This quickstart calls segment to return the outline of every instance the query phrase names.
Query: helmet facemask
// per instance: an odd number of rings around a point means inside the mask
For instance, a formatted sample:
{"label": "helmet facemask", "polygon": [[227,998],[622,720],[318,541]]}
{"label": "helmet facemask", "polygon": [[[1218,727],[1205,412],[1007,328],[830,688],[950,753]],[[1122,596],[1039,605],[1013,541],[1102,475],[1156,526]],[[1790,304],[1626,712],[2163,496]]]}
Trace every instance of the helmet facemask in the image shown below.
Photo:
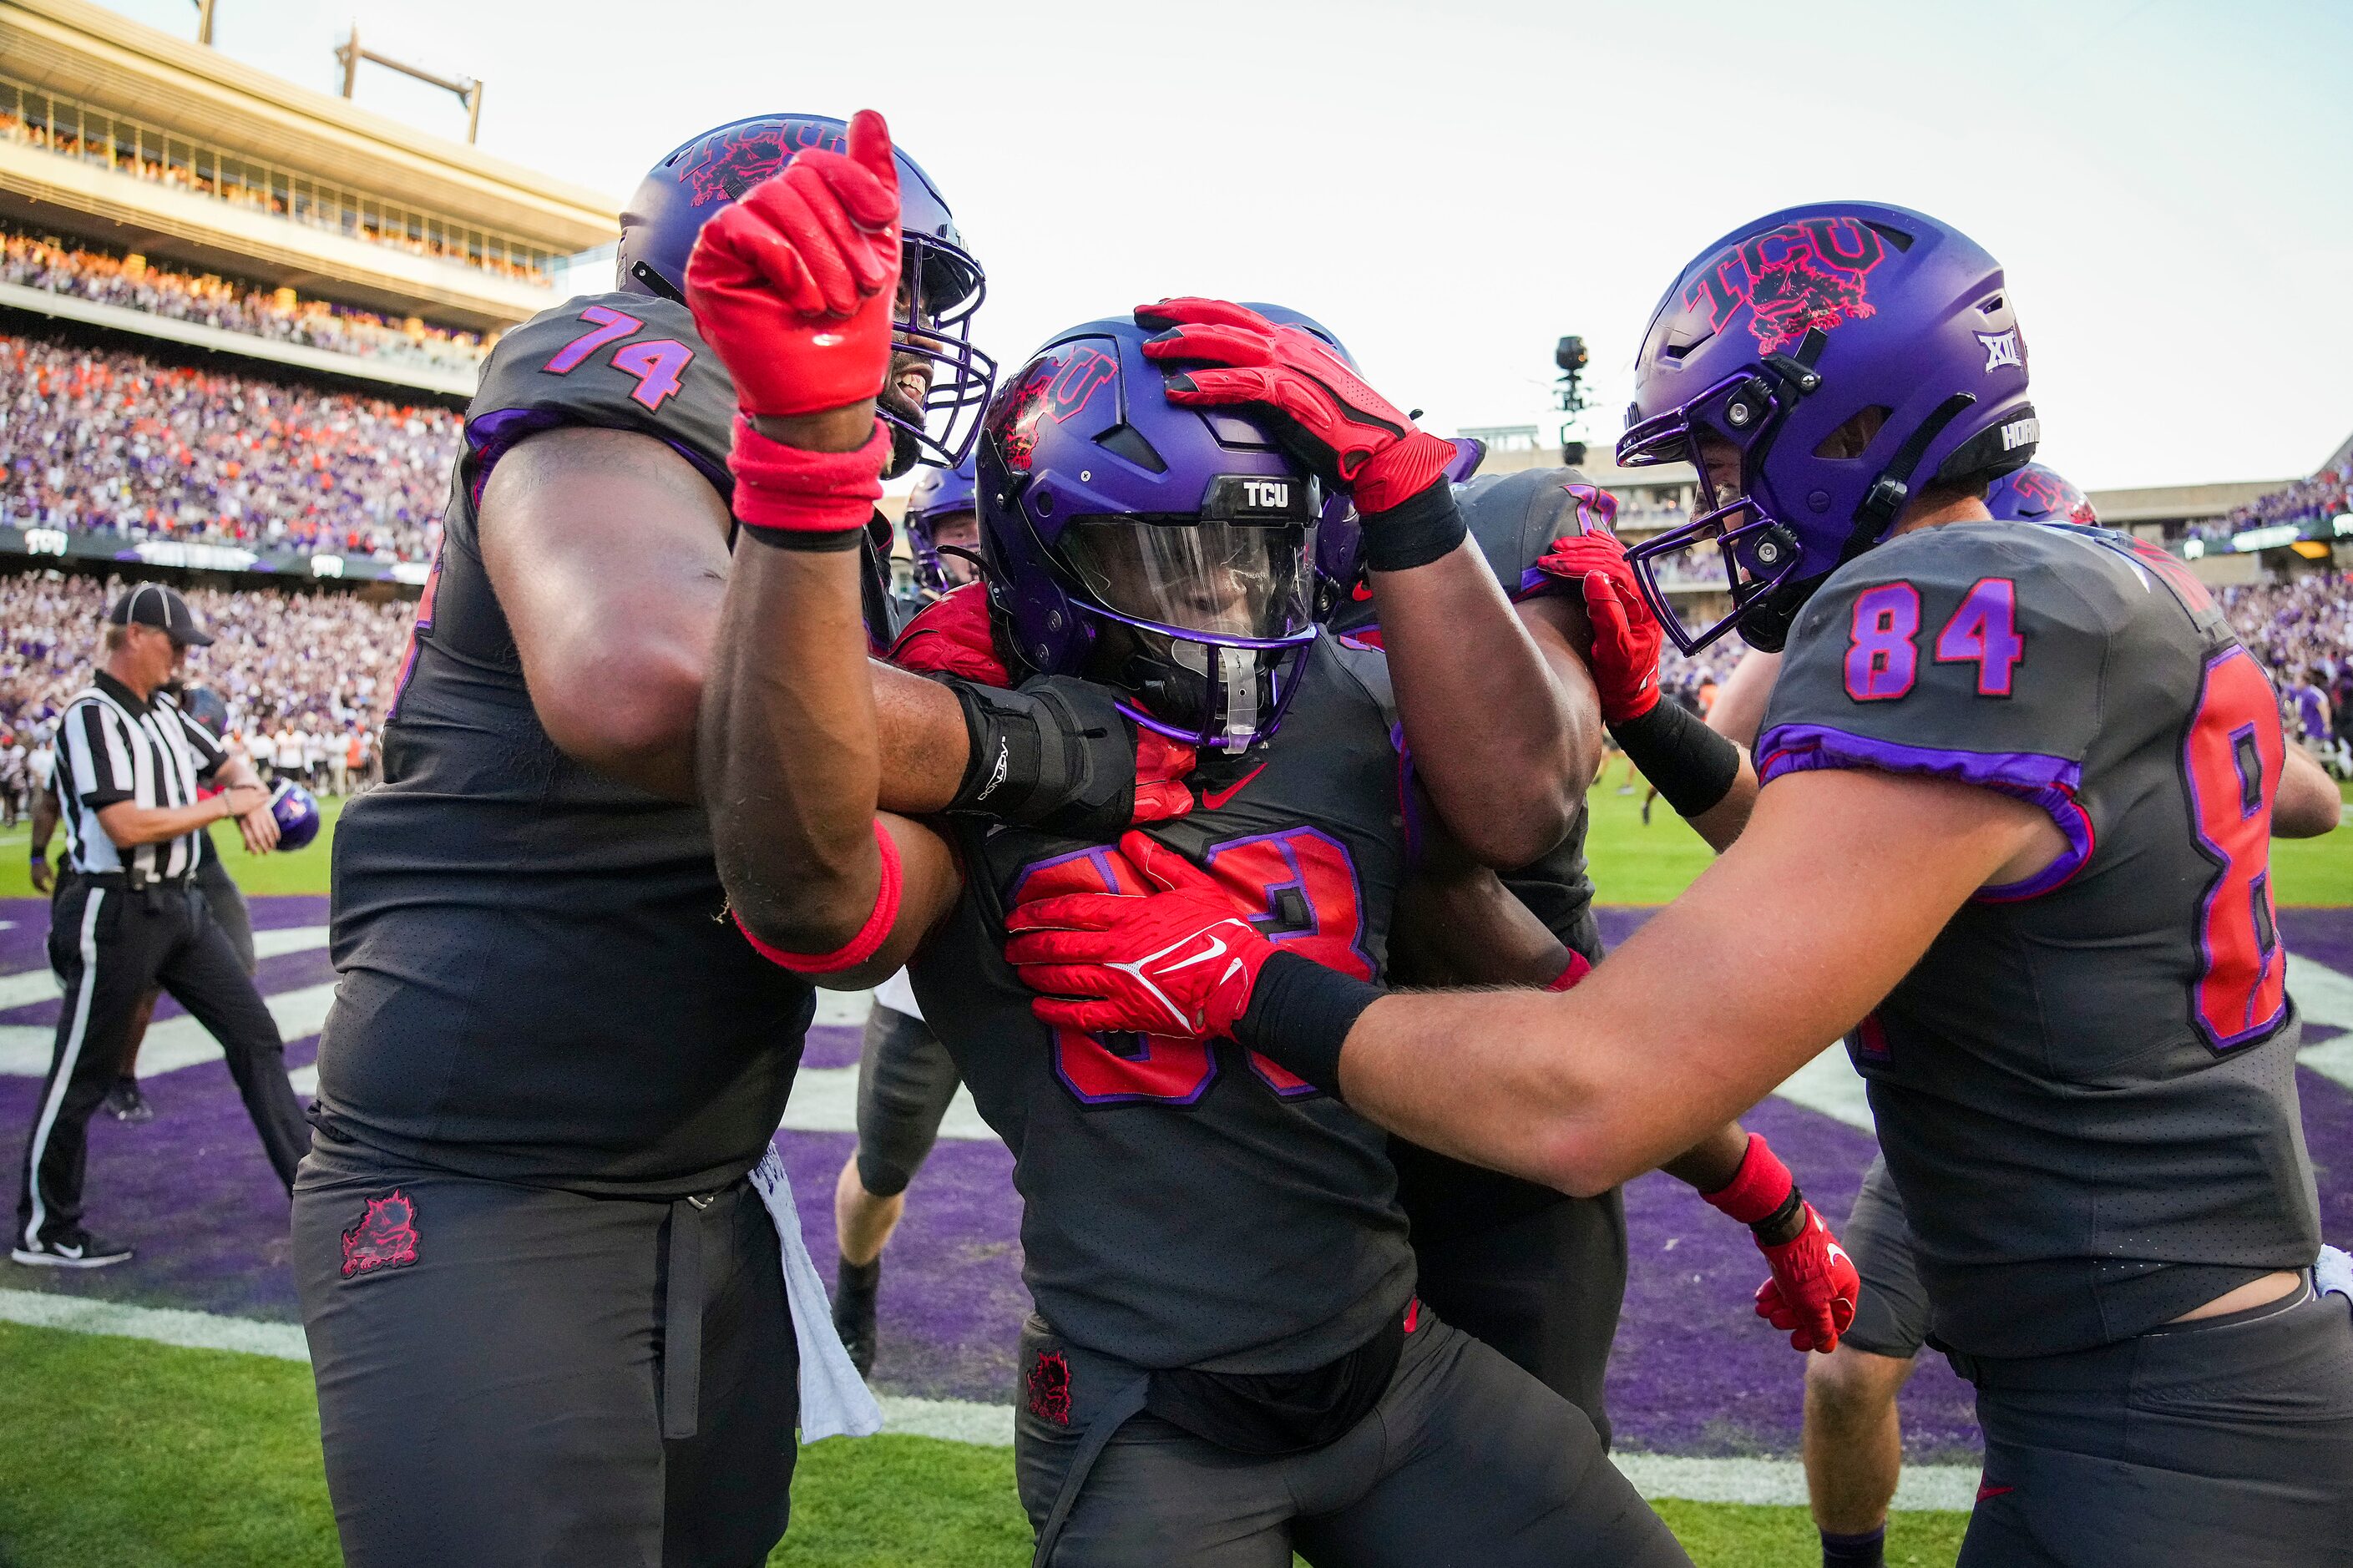
{"label": "helmet facemask", "polygon": [[[1778,623],[1783,634],[1811,584],[1793,582],[1801,557],[1796,535],[1778,520],[1756,493],[1765,458],[1798,391],[1769,371],[1728,376],[1689,402],[1631,426],[1620,444],[1619,461],[1628,468],[1682,461],[1694,465],[1698,502],[1692,521],[1630,547],[1627,555],[1660,625],[1685,655],[1696,653],[1738,625],[1754,646],[1778,647],[1771,627]],[[1734,604],[1734,614],[1696,633],[1688,628],[1672,605],[1664,584],[1719,574]]]}
{"label": "helmet facemask", "polygon": [[[994,383],[996,362],[970,342],[971,321],[987,296],[985,276],[977,263],[957,245],[939,237],[908,232],[902,251],[901,288],[894,310],[893,352],[889,380],[878,403],[878,412],[894,433],[891,478],[904,473],[923,460],[954,468],[969,453]],[[900,389],[900,378],[910,370],[924,377],[923,395],[917,400]]]}
{"label": "helmet facemask", "polygon": [[[1202,515],[1172,517],[1122,515],[1075,518],[1062,537],[1060,555],[1076,581],[1075,606],[1098,626],[1090,672],[1128,693],[1131,716],[1141,725],[1174,739],[1238,752],[1273,733],[1293,691],[1298,664],[1314,637],[1314,485],[1229,477],[1213,481]],[[1266,504],[1280,493],[1279,511]]]}

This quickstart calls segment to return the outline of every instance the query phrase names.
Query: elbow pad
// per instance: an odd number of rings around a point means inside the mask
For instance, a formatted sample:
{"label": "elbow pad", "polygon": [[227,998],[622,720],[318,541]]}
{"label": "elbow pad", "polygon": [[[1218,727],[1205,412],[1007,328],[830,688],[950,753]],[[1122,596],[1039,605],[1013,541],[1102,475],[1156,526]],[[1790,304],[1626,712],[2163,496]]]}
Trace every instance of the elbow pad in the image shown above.
{"label": "elbow pad", "polygon": [[964,710],[969,749],[965,773],[946,811],[987,816],[1072,837],[1110,842],[1129,826],[1134,813],[1136,784],[1136,734],[1107,689],[1075,679],[1044,676],[1011,691],[952,678],[945,681]]}

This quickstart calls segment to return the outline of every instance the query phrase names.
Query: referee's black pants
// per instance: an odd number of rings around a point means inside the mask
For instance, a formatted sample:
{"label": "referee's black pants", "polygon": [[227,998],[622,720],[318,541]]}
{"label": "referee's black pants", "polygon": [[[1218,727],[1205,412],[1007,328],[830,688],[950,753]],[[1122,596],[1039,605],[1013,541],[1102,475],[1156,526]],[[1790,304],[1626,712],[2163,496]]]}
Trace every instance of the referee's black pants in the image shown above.
{"label": "referee's black pants", "polygon": [[70,1239],[81,1222],[87,1124],[116,1076],[130,1026],[148,988],[160,984],[222,1044],[229,1068],[271,1163],[290,1192],[296,1167],[310,1143],[309,1129],[286,1076],[283,1043],[271,1015],[200,890],[191,885],[153,885],[135,890],[109,877],[76,878],[53,901],[48,956],[65,988],[50,1068],[36,1107],[16,1219],[20,1244]]}

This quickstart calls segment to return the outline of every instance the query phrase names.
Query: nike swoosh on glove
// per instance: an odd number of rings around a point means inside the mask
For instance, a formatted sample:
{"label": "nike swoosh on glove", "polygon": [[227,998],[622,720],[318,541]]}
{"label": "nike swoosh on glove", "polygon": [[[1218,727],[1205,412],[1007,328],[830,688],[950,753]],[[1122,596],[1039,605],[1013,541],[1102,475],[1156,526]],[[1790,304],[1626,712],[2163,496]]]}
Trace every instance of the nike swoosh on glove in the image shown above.
{"label": "nike swoosh on glove", "polygon": [[1803,1205],[1803,1226],[1796,1237],[1778,1245],[1757,1244],[1773,1274],[1756,1292],[1756,1311],[1779,1330],[1788,1331],[1793,1350],[1830,1352],[1852,1322],[1861,1288],[1859,1274],[1849,1256],[1810,1202]]}
{"label": "nike swoosh on glove", "polygon": [[1093,1032],[1132,1032],[1191,1038],[1229,1038],[1247,1009],[1261,969],[1278,949],[1260,933],[1225,889],[1200,868],[1139,832],[1124,835],[1118,847],[1146,884],[1160,890],[1146,896],[1072,893],[1018,905],[1008,913],[1006,956],[1034,991],[1033,1013],[1049,1025]]}
{"label": "nike swoosh on glove", "polygon": [[894,300],[901,260],[899,177],[886,124],[878,113],[863,110],[849,123],[846,153],[810,148],[795,155],[785,169],[712,217],[701,230],[689,262],[685,291],[699,331],[726,363],[741,407],[754,416],[806,416],[877,396],[885,382],[892,353]]}
{"label": "nike swoosh on glove", "polygon": [[1536,572],[1579,586],[1593,632],[1589,662],[1605,721],[1616,725],[1651,711],[1661,699],[1658,675],[1663,633],[1640,587],[1621,543],[1604,528],[1553,541],[1536,564]]}
{"label": "nike swoosh on glove", "polygon": [[1263,418],[1296,454],[1328,483],[1349,492],[1367,522],[1443,480],[1458,453],[1453,444],[1419,430],[1409,416],[1367,385],[1332,345],[1301,327],[1280,325],[1236,303],[1183,297],[1135,308],[1134,320],[1143,327],[1168,329],[1144,345],[1143,353],[1156,362],[1188,362],[1200,367],[1168,373],[1166,391],[1170,402],[1183,406],[1244,408]]}

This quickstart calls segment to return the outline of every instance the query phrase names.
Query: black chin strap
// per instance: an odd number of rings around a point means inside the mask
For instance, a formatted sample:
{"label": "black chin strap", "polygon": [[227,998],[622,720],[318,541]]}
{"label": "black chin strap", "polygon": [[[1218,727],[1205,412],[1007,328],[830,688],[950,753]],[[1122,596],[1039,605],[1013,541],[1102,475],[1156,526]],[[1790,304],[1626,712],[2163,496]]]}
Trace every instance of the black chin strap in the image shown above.
{"label": "black chin strap", "polygon": [[1960,415],[1978,401],[1971,394],[1956,393],[1938,405],[1910,435],[1873,484],[1855,513],[1855,525],[1840,554],[1840,565],[1851,561],[1872,546],[1894,521],[1910,497],[1912,477],[1930,445]]}

